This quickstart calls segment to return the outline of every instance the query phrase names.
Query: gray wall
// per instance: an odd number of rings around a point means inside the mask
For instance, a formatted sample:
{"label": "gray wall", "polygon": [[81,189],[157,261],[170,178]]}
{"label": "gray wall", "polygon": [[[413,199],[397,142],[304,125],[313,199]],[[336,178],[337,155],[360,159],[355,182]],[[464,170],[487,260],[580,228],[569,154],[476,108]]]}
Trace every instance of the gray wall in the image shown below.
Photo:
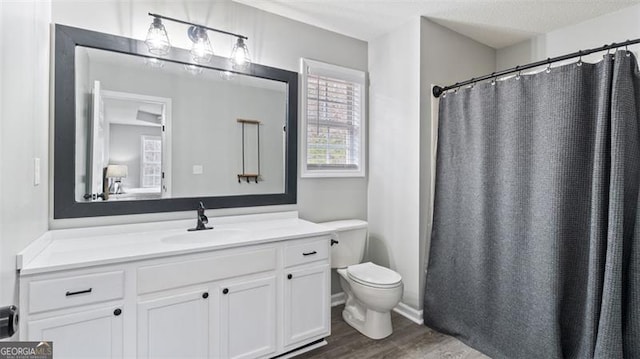
{"label": "gray wall", "polygon": [[432,150],[432,135],[430,125],[431,121],[432,105],[431,85],[437,84],[443,86],[495,71],[496,61],[496,52],[493,48],[489,47],[426,19],[421,18],[421,52],[420,77],[421,81],[420,128],[420,196],[420,250],[418,304],[418,308],[422,308],[425,280],[426,261],[430,244],[431,224],[431,191],[432,181],[435,175],[431,171],[434,154]]}
{"label": "gray wall", "polygon": [[[249,37],[248,45],[254,62],[298,72],[300,58],[304,57],[366,71],[367,67],[367,43],[362,41],[304,24],[226,0],[213,2],[188,1],[155,3],[131,1],[107,2],[61,1],[53,2],[52,9],[53,22],[136,38],[143,40],[151,20],[146,12],[155,12],[244,34]],[[298,206],[283,206],[207,211],[210,216],[226,214],[261,212],[272,210],[297,209],[303,218],[316,221],[350,218],[366,219],[367,197],[367,178],[329,179],[298,179]],[[50,220],[50,227],[55,228],[187,218],[194,216],[190,211],[177,213],[125,216],[106,218],[63,220]],[[189,48],[184,25],[166,23],[173,46]],[[214,35],[210,38],[218,55],[229,56],[234,38]]]}
{"label": "gray wall", "polygon": [[[220,80],[217,72],[206,72],[198,76],[193,76],[185,72],[179,64],[177,69],[168,70],[169,64],[163,69],[156,69],[141,65],[133,67],[91,62],[91,80],[99,80],[103,90],[117,91],[171,99],[171,125],[168,131],[171,138],[171,197],[187,197],[260,193],[282,193],[284,189],[283,128],[286,114],[286,92],[275,89],[243,85],[239,77],[228,80]],[[259,183],[238,183],[237,174],[242,173],[242,129],[236,118],[260,120],[261,178]],[[254,164],[257,157],[255,126],[246,125],[246,165]],[[193,174],[193,165],[203,166],[203,174]]]}
{"label": "gray wall", "polygon": [[[0,8],[0,84],[0,305],[17,304],[16,254],[47,229],[48,205],[48,181],[49,71],[49,38],[50,6],[47,1],[13,2],[0,1]],[[34,186],[34,158],[41,158],[41,184]]]}

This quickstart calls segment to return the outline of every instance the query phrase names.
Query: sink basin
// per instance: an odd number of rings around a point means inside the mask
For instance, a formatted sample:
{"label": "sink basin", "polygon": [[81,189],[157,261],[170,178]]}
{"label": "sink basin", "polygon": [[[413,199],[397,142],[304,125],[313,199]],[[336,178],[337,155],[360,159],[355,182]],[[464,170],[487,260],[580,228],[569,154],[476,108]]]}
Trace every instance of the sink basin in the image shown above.
{"label": "sink basin", "polygon": [[189,232],[168,236],[161,239],[161,242],[172,244],[191,244],[217,242],[228,242],[240,239],[246,235],[245,231],[237,229],[214,229]]}

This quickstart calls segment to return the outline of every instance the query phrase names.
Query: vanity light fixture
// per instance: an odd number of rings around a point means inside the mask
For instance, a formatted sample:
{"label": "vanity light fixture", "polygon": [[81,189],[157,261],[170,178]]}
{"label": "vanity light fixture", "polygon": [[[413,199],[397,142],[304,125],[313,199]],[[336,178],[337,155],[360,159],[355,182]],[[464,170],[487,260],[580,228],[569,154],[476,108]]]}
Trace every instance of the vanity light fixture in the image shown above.
{"label": "vanity light fixture", "polygon": [[232,72],[228,71],[220,71],[220,73],[219,74],[221,79],[226,80],[232,80],[234,76],[234,75]]}
{"label": "vanity light fixture", "polygon": [[193,43],[192,47],[190,52],[194,61],[200,63],[209,63],[214,53],[211,45],[206,31],[203,27],[197,26],[189,26],[187,33],[189,38]]}
{"label": "vanity light fixture", "polygon": [[245,43],[243,38],[238,37],[236,43],[233,48],[230,59],[235,69],[242,69],[246,67],[250,64],[250,58],[248,49]]}
{"label": "vanity light fixture", "polygon": [[157,58],[149,57],[150,58],[145,58],[145,64],[153,68],[163,68],[164,66],[164,61],[162,61]]}
{"label": "vanity light fixture", "polygon": [[171,46],[169,40],[166,30],[162,22],[160,17],[154,17],[153,21],[148,31],[145,43],[148,46],[149,52],[155,55],[163,56],[168,54],[170,50]]}
{"label": "vanity light fixture", "polygon": [[190,74],[194,76],[196,76],[202,73],[203,72],[203,68],[195,65],[191,65],[185,64],[184,67],[185,70]]}
{"label": "vanity light fixture", "polygon": [[249,39],[246,36],[217,29],[157,14],[147,13],[154,18],[148,33],[146,43],[151,53],[162,56],[168,54],[170,46],[167,34],[165,29],[161,22],[162,19],[188,25],[187,35],[193,44],[190,52],[194,61],[198,63],[209,63],[214,54],[207,32],[212,31],[219,33],[236,37],[237,39],[231,53],[230,60],[234,69],[244,69],[249,66],[251,62],[248,49],[245,41]]}

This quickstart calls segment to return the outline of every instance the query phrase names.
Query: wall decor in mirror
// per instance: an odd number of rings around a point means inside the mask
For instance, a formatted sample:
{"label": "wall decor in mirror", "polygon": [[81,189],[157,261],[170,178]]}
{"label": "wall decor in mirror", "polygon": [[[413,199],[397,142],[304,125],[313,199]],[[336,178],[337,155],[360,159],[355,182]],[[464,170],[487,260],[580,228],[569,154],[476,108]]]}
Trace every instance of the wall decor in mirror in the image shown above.
{"label": "wall decor in mirror", "polygon": [[[54,203],[54,218],[66,218],[193,210],[201,200],[207,208],[220,208],[288,204],[296,203],[297,111],[297,73],[256,64],[240,69],[224,57],[215,57],[205,65],[194,62],[188,50],[172,48],[168,54],[161,57],[151,54],[143,41],[59,25],[55,25]],[[239,181],[239,174],[248,172],[260,174],[251,182]],[[258,124],[256,130],[243,131],[246,121]]]}

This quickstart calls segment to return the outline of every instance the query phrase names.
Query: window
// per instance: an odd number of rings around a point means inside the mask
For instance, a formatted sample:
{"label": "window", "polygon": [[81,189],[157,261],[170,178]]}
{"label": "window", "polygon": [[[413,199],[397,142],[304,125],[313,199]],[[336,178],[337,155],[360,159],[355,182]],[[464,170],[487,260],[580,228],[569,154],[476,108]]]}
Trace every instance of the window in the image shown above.
{"label": "window", "polygon": [[364,98],[365,72],[354,70],[302,58],[301,67],[303,81],[302,102],[302,177],[361,177],[365,176],[364,151],[365,147]]}
{"label": "window", "polygon": [[151,188],[155,187],[160,188],[162,179],[162,144],[161,137],[157,136],[141,136],[142,161],[141,166],[141,188]]}

